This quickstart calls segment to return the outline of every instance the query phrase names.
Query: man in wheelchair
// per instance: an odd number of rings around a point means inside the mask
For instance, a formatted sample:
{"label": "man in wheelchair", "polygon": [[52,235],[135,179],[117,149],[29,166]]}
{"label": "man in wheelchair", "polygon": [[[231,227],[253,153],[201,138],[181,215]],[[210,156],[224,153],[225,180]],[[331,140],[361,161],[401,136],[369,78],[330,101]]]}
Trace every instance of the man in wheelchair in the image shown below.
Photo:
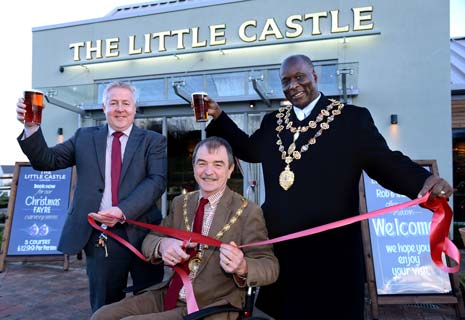
{"label": "man in wheelchair", "polygon": [[[257,246],[240,249],[237,245],[267,240],[268,234],[261,208],[228,188],[227,183],[234,168],[234,159],[230,145],[223,138],[211,137],[198,143],[193,154],[194,177],[201,190],[178,196],[173,200],[169,214],[162,222],[163,226],[196,232],[220,239],[224,244],[219,248],[193,243],[188,243],[153,232],[149,233],[144,240],[142,247],[143,254],[154,263],[163,263],[168,266],[180,266],[189,274],[198,306],[200,310],[214,306],[229,305],[240,310],[245,306],[247,288],[267,285],[276,281],[279,273],[279,263],[273,252],[272,245]],[[92,320],[113,319],[164,319],[168,320],[183,319],[187,314],[186,295],[180,278],[176,272],[170,280],[149,289],[144,293],[128,297],[121,301],[102,307],[92,316]],[[208,316],[204,319],[237,319],[239,315],[237,310]]]}

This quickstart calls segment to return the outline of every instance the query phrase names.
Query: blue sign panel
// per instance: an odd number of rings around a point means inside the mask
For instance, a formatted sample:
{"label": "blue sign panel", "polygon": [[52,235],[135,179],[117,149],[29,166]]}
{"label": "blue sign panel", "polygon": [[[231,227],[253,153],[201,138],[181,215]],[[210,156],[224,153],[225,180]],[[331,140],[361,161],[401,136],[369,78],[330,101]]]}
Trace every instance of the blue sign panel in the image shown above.
{"label": "blue sign panel", "polygon": [[[378,295],[397,294],[417,294],[448,293],[452,291],[448,274],[436,267],[431,258],[429,241],[432,212],[419,206],[414,206],[374,218],[369,219],[369,226],[371,243],[377,290]],[[410,199],[402,195],[397,194],[384,188],[364,173],[364,183],[367,208],[368,212],[409,201]]]}
{"label": "blue sign panel", "polygon": [[34,255],[52,255],[63,254],[57,250],[57,246],[67,214],[69,203],[70,190],[72,178],[72,168],[54,171],[36,171],[30,166],[20,166],[19,171],[18,182],[11,228],[10,237],[7,255],[13,256]]}

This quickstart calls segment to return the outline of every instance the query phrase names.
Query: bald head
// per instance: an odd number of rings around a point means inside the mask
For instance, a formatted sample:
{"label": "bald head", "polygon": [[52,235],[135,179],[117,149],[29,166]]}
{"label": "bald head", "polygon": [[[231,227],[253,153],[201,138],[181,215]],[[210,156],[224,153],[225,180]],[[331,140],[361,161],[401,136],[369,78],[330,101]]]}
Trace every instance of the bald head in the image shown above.
{"label": "bald head", "polygon": [[286,65],[290,63],[294,63],[297,61],[302,61],[304,62],[313,69],[314,68],[312,60],[307,56],[302,54],[297,54],[286,57],[281,64],[281,70],[285,64]]}
{"label": "bald head", "polygon": [[311,59],[305,55],[298,54],[296,55],[292,55],[286,58],[281,64],[280,73],[281,83],[283,92],[287,99],[295,106],[302,109],[309,105],[314,100],[318,97],[319,93],[317,83],[318,77],[314,69]]}

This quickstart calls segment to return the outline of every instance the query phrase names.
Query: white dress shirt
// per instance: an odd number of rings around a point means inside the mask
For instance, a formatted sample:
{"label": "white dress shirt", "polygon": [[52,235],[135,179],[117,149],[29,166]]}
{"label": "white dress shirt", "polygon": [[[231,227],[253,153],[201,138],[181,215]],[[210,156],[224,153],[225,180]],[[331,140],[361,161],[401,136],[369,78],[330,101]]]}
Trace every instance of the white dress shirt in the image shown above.
{"label": "white dress shirt", "polygon": [[[105,186],[100,206],[99,210],[101,211],[112,207],[111,181],[111,153],[112,149],[113,133],[116,131],[109,126],[108,127],[108,131],[106,148],[105,159]],[[130,127],[123,131],[123,135],[120,137],[121,147],[121,151],[122,161],[124,161],[124,153],[129,136],[133,126],[132,124]]]}
{"label": "white dress shirt", "polygon": [[313,100],[310,104],[305,107],[306,108],[301,109],[295,106],[293,106],[293,109],[296,115],[297,119],[301,121],[308,117],[315,106],[319,100],[321,96],[321,94],[319,94],[317,98]]}

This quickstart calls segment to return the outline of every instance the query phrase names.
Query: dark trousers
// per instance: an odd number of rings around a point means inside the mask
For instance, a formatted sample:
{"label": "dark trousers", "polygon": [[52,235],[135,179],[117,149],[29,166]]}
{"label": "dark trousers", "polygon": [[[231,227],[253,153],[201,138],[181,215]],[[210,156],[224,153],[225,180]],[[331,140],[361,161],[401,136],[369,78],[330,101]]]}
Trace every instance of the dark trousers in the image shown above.
{"label": "dark trousers", "polygon": [[[90,300],[93,313],[102,306],[108,304],[122,300],[125,296],[123,289],[127,288],[128,275],[130,272],[134,287],[143,287],[160,282],[163,278],[163,265],[154,265],[143,261],[139,258],[127,248],[109,236],[107,243],[108,257],[105,257],[105,248],[96,246],[100,232],[94,229],[91,238],[85,248],[87,273],[89,282]],[[126,240],[128,240],[124,224],[118,224],[110,230]]]}

